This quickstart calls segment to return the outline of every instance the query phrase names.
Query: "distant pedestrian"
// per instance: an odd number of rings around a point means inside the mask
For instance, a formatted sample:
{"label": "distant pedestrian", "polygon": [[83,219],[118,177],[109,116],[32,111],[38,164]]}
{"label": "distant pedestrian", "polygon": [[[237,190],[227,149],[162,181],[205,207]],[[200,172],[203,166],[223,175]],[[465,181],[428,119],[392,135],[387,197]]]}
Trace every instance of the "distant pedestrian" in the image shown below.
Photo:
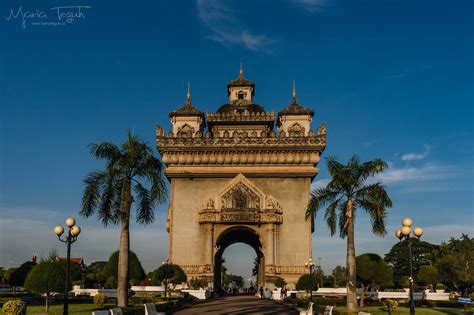
{"label": "distant pedestrian", "polygon": [[259,289],[260,293],[260,296],[262,300],[264,297],[264,291],[263,287],[260,287],[260,291]]}
{"label": "distant pedestrian", "polygon": [[285,297],[286,299],[286,288],[284,287],[282,287],[280,292],[281,294],[280,298],[282,301]]}

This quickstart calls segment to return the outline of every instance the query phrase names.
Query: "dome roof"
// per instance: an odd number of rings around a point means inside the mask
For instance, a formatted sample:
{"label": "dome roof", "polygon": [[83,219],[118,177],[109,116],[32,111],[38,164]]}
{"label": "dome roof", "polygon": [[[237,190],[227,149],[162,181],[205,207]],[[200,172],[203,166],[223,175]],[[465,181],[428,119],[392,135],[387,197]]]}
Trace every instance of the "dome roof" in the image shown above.
{"label": "dome roof", "polygon": [[252,103],[248,103],[246,104],[225,104],[219,107],[217,111],[218,114],[232,113],[236,111],[240,113],[244,112],[246,110],[250,112],[251,113],[265,113],[265,112],[264,108],[260,105]]}

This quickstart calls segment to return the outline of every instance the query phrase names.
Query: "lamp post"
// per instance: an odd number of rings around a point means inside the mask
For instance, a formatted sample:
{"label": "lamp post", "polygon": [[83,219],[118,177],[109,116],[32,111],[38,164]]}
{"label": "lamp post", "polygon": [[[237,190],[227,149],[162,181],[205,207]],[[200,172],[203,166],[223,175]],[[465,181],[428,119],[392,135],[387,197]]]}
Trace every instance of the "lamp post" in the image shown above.
{"label": "lamp post", "polygon": [[[315,266],[314,262],[313,262],[312,258],[309,258],[307,262],[305,262],[305,267],[309,269],[310,280],[310,284],[312,284],[312,278],[313,270]],[[312,300],[312,290],[310,287],[310,300]]]}
{"label": "lamp post", "polygon": [[75,219],[71,217],[66,219],[66,225],[68,229],[67,234],[62,239],[61,237],[65,231],[63,227],[59,225],[54,228],[54,232],[58,237],[59,240],[67,244],[66,280],[65,281],[65,291],[63,311],[63,315],[68,315],[68,293],[70,265],[70,260],[71,244],[75,242],[77,238],[81,231],[80,227],[75,225]]}
{"label": "lamp post", "polygon": [[409,258],[409,273],[410,293],[409,291],[410,299],[410,315],[415,315],[415,310],[413,292],[413,264],[412,259],[413,261],[412,254],[412,238],[416,238],[419,239],[423,233],[423,229],[420,227],[415,227],[412,232],[411,227],[413,222],[411,218],[405,218],[402,222],[402,228],[397,230],[395,233],[396,236],[400,241],[404,239],[407,241]]}
{"label": "lamp post", "polygon": [[165,301],[167,298],[167,293],[168,277],[168,273],[169,259],[164,260],[166,261],[162,261],[164,277],[165,287]]}

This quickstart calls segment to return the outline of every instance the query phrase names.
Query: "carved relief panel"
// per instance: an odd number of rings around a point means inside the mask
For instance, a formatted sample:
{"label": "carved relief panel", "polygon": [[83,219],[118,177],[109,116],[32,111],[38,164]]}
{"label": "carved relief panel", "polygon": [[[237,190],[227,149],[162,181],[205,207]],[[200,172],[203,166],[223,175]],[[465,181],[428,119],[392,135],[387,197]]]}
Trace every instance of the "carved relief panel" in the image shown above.
{"label": "carved relief panel", "polygon": [[199,211],[200,218],[199,223],[221,223],[225,224],[232,223],[260,224],[265,223],[276,223],[278,224],[282,222],[282,210],[278,201],[272,196],[263,193],[246,178],[240,174],[231,181],[221,193],[214,198],[207,198],[202,205]]}

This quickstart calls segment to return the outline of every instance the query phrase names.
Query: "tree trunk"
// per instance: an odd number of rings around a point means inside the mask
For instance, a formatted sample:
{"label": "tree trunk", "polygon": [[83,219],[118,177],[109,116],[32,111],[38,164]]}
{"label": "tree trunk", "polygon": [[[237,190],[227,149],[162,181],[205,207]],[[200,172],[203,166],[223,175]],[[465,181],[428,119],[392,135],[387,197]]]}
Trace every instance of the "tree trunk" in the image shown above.
{"label": "tree trunk", "polygon": [[346,304],[348,313],[352,313],[357,312],[358,309],[356,285],[356,262],[355,249],[354,232],[353,209],[353,205],[352,200],[353,199],[349,198],[347,206],[347,255],[346,259],[347,277],[347,282],[346,286],[347,290],[347,300]]}
{"label": "tree trunk", "polygon": [[361,284],[361,290],[362,288],[361,292],[360,303],[360,308],[364,307],[365,306],[364,304],[365,300],[365,296],[368,289],[369,288],[363,285],[365,284]]}
{"label": "tree trunk", "polygon": [[49,311],[49,293],[46,293],[45,302],[45,312],[48,313]]}
{"label": "tree trunk", "polygon": [[124,184],[122,192],[122,202],[121,206],[122,216],[122,223],[119,248],[118,269],[118,277],[117,300],[117,307],[128,307],[128,296],[129,274],[129,260],[130,240],[129,231],[130,211],[132,200],[130,182]]}

